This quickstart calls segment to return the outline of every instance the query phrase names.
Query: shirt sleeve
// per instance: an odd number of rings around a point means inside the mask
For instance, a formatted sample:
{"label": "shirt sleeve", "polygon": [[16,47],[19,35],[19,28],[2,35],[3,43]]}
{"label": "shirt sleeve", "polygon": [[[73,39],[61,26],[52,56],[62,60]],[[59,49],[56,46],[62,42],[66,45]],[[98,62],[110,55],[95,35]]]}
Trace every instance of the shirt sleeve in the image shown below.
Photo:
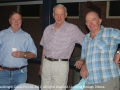
{"label": "shirt sleeve", "polygon": [[1,44],[2,40],[1,42],[2,38],[2,34],[0,30],[0,46]]}
{"label": "shirt sleeve", "polygon": [[82,41],[85,35],[83,33],[76,25],[74,32],[74,35],[73,35],[76,41],[76,43],[80,44],[81,45],[82,45]]}
{"label": "shirt sleeve", "polygon": [[40,42],[40,45],[44,46],[43,45],[43,40],[44,42],[43,37],[44,37],[43,35]]}
{"label": "shirt sleeve", "polygon": [[0,46],[2,44],[2,40],[5,34],[4,33],[2,29],[0,32]]}
{"label": "shirt sleeve", "polygon": [[120,30],[116,29],[113,29],[112,32],[112,37],[114,40],[113,39],[114,43],[119,44],[120,44]]}
{"label": "shirt sleeve", "polygon": [[41,39],[39,44],[44,47],[44,40],[46,28],[43,33],[43,35]]}
{"label": "shirt sleeve", "polygon": [[85,48],[86,50],[85,45],[85,39],[84,37],[82,44],[82,48],[81,55],[81,59],[85,60],[85,54],[86,56],[85,52]]}
{"label": "shirt sleeve", "polygon": [[29,34],[28,46],[27,52],[28,50],[28,52],[32,52],[33,53],[37,56],[37,49],[31,36]]}

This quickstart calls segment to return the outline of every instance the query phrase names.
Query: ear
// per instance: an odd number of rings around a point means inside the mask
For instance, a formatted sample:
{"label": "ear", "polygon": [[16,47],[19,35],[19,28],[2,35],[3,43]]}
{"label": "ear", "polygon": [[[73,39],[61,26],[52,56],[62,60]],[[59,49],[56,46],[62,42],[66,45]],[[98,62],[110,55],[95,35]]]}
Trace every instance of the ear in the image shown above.
{"label": "ear", "polygon": [[65,18],[67,18],[67,13],[65,13]]}
{"label": "ear", "polygon": [[54,18],[54,13],[52,14],[53,16]]}
{"label": "ear", "polygon": [[9,22],[10,24],[10,20],[9,18]]}
{"label": "ear", "polygon": [[53,16],[54,18],[54,14],[52,14]]}
{"label": "ear", "polygon": [[102,19],[99,19],[99,24],[103,23],[102,22]]}

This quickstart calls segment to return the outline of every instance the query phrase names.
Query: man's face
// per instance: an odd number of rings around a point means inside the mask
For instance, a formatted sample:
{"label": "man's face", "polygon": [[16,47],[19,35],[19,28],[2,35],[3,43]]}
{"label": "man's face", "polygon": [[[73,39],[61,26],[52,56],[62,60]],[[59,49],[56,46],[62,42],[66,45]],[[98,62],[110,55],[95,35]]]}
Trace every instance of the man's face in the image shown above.
{"label": "man's face", "polygon": [[20,15],[16,13],[14,14],[10,17],[9,22],[13,31],[17,31],[21,28],[22,20]]}
{"label": "man's face", "polygon": [[56,8],[55,9],[53,15],[54,18],[57,24],[61,25],[65,20],[66,16],[67,18],[67,13],[65,13],[65,11],[63,7],[58,7]]}
{"label": "man's face", "polygon": [[102,21],[99,17],[95,12],[91,12],[87,14],[86,17],[86,24],[88,28],[91,32],[96,32],[100,30],[100,25]]}

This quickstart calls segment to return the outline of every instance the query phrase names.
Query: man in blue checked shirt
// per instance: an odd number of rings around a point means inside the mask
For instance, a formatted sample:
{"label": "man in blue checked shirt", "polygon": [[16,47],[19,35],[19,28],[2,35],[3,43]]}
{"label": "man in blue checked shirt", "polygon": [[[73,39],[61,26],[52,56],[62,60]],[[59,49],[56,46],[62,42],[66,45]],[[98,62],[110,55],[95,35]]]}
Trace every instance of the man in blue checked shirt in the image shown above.
{"label": "man in blue checked shirt", "polygon": [[85,37],[82,44],[82,50],[81,59],[75,63],[76,68],[81,68],[80,75],[86,80],[86,84],[84,90],[119,90],[119,84],[120,68],[119,70],[120,64],[119,65],[120,52],[118,51],[116,52],[118,45],[120,42],[120,30],[113,28],[107,28],[101,25],[102,20],[101,20],[99,16],[95,11],[90,11],[92,12],[88,12],[86,16],[86,24],[88,28],[91,31]]}
{"label": "man in blue checked shirt", "polygon": [[1,31],[0,32],[0,90],[14,90],[14,88],[18,85],[22,83],[25,83],[27,79],[27,67],[28,63],[27,60],[33,58],[35,58],[37,56],[37,52],[36,47],[34,43],[32,38],[31,38],[30,34],[29,34],[21,29],[22,21],[22,17],[18,12],[14,12],[10,15],[9,22],[11,26],[8,28]]}

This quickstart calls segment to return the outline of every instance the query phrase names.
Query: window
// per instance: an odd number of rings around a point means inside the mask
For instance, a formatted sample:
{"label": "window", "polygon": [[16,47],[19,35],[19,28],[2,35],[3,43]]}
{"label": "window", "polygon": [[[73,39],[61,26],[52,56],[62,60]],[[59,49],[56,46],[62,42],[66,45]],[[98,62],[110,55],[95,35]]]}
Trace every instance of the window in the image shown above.
{"label": "window", "polygon": [[78,17],[79,15],[79,3],[59,3],[62,4],[67,8],[68,18],[71,17],[69,18],[74,17]]}
{"label": "window", "polygon": [[120,18],[120,1],[107,1],[107,7],[106,14],[106,18]]}
{"label": "window", "polygon": [[21,13],[24,19],[25,18],[39,18],[41,16],[39,15],[40,9],[40,5],[36,4],[32,5],[22,5],[18,6],[18,10],[17,11]]}

